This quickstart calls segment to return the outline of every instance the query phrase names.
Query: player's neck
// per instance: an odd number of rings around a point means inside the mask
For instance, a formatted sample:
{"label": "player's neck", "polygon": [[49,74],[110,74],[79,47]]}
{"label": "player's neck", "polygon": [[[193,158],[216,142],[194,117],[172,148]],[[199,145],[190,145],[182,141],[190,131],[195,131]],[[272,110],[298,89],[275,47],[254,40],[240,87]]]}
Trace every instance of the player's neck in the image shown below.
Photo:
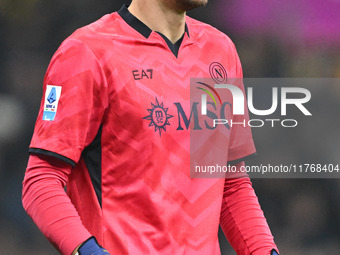
{"label": "player's neck", "polygon": [[172,8],[164,3],[166,1],[152,0],[133,0],[131,4],[128,9],[135,16],[150,28],[151,30],[159,32],[166,36],[169,40],[173,43],[177,42],[182,36],[185,30],[185,19],[186,11],[179,11]]}

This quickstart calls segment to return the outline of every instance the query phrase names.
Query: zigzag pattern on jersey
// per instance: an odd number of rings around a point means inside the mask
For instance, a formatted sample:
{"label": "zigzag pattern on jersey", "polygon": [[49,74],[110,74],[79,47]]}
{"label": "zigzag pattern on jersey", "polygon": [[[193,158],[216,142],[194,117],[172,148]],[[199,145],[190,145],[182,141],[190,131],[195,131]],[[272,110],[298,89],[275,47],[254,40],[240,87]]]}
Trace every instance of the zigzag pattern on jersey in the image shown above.
{"label": "zigzag pattern on jersey", "polygon": [[[64,66],[67,61],[66,74],[75,68],[78,73],[66,82],[70,92],[65,98],[70,101],[80,102],[79,93],[74,93],[77,86],[71,87],[77,83],[85,84],[92,77],[94,86],[83,89],[80,96],[85,98],[94,95],[94,102],[87,105],[83,102],[87,110],[82,123],[78,123],[78,128],[89,120],[97,125],[102,124],[102,171],[103,227],[105,247],[115,249],[123,254],[125,249],[134,252],[154,253],[162,244],[178,254],[219,254],[217,235],[224,179],[192,179],[189,172],[190,160],[190,132],[181,121],[184,130],[177,130],[180,118],[175,103],[179,103],[189,119],[191,110],[190,99],[190,78],[209,78],[209,64],[214,61],[223,61],[229,71],[235,63],[231,61],[225,61],[226,55],[213,49],[222,42],[206,43],[207,39],[195,37],[195,32],[190,33],[193,37],[184,39],[177,58],[173,55],[160,35],[153,32],[147,40],[128,26],[114,14],[89,27],[86,33],[81,30],[75,33],[70,41],[81,40],[87,56],[74,63],[71,47],[69,52],[62,52],[56,60]],[[149,114],[148,110],[157,100],[173,117],[168,120],[170,124],[161,134],[155,130],[148,120],[142,118]],[[133,71],[139,71],[153,69],[153,77],[144,77],[135,81]],[[65,112],[66,119],[70,120],[70,126],[83,110],[78,107],[69,113]],[[80,139],[89,140],[97,133],[91,130],[91,136],[83,135]],[[102,118],[94,118],[97,112],[103,112]],[[60,103],[61,109],[63,104],[62,99]],[[76,63],[78,68],[72,67]],[[123,242],[129,243],[126,247]]]}
{"label": "zigzag pattern on jersey", "polygon": [[[184,245],[196,251],[202,250],[205,245],[211,246],[211,242],[216,240],[219,218],[221,199],[223,184],[220,180],[212,179],[206,180],[189,178],[189,172],[190,146],[189,131],[182,131],[181,135],[176,131],[177,125],[175,118],[169,120],[171,125],[167,127],[167,131],[160,136],[148,127],[148,123],[141,119],[148,114],[146,110],[155,100],[156,96],[169,110],[169,114],[176,116],[177,114],[174,102],[181,102],[188,116],[190,115],[189,94],[190,79],[193,73],[197,74],[198,66],[185,67],[186,72],[178,72],[178,68],[163,63],[159,68],[160,61],[156,59],[155,63],[150,62],[150,58],[142,57],[138,58],[136,53],[129,51],[129,58],[124,61],[125,68],[130,70],[116,78],[116,88],[117,102],[116,107],[120,119],[130,118],[129,122],[120,122],[120,126],[108,132],[117,133],[122,147],[109,148],[105,151],[116,161],[121,150],[134,151],[132,158],[136,159],[132,163],[128,158],[124,161],[118,159],[116,169],[124,169],[113,178],[124,187],[131,185],[130,179],[138,179],[143,176],[145,187],[139,182],[139,190],[150,190],[153,194],[153,203],[157,205],[156,211],[162,211],[162,217],[159,221],[167,224],[165,231],[171,234],[172,238],[179,246]],[[153,80],[145,80],[135,81],[131,79],[131,68],[142,69],[156,66]],[[124,59],[118,52],[114,59]],[[125,187],[121,196],[126,196],[127,191]],[[153,163],[150,158],[156,158]],[[116,65],[123,66],[123,62]],[[143,104],[145,109],[140,109]],[[166,208],[172,208],[169,212]],[[125,169],[134,169],[129,171]],[[213,241],[211,236],[215,237]]]}

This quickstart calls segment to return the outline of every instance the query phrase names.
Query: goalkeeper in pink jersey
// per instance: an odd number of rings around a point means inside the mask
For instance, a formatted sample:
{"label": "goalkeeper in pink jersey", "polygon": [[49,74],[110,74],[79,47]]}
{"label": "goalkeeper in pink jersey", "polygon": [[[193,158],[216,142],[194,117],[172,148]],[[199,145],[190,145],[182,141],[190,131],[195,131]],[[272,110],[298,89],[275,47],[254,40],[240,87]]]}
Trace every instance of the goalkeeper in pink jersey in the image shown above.
{"label": "goalkeeper in pink jersey", "polygon": [[[190,132],[195,132],[195,105],[190,105],[190,77],[209,77],[209,69],[213,63],[218,63],[230,77],[242,78],[242,68],[234,45],[227,36],[213,27],[186,16],[186,11],[206,4],[208,0],[133,0],[129,6],[125,5],[118,11],[104,16],[97,21],[76,31],[62,43],[50,62],[44,81],[41,105],[29,151],[30,156],[23,184],[23,204],[25,209],[51,243],[63,254],[95,255],[106,254],[170,254],[215,255],[220,254],[218,231],[219,224],[237,254],[267,255],[279,254],[273,238],[250,182],[249,178],[226,178],[196,179],[190,178]],[[256,153],[250,128],[239,125],[232,128],[228,134],[227,161],[239,168],[244,165],[244,160]]]}

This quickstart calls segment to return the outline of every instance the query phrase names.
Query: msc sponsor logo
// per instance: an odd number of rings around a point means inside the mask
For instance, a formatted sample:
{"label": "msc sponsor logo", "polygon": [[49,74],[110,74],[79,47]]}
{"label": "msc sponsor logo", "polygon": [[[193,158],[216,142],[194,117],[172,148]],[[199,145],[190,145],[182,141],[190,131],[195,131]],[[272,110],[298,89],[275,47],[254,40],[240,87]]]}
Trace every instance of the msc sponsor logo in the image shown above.
{"label": "msc sponsor logo", "polygon": [[[207,110],[207,118],[212,119],[209,121],[200,117],[202,116],[199,112],[199,102],[193,102],[190,109],[191,109],[189,114],[186,114],[181,103],[179,102],[172,103],[177,111],[177,125],[176,130],[179,131],[184,130],[188,130],[192,124],[192,130],[202,130],[203,128],[210,129],[214,129],[217,127],[212,125],[214,119],[223,119],[228,118],[231,112],[231,104],[228,102],[224,102],[219,112],[215,104],[211,102],[206,103],[210,106]],[[154,127],[154,131],[157,132],[158,130],[160,137],[163,131],[166,132],[166,127],[170,125],[170,119],[175,116],[168,114],[169,108],[165,108],[163,103],[159,103],[158,99],[156,98],[154,103],[151,102],[151,108],[148,108],[149,115],[142,118],[149,121],[149,127]],[[224,126],[229,130],[231,126],[227,123],[224,123]]]}
{"label": "msc sponsor logo", "polygon": [[156,100],[155,104],[151,102],[151,108],[147,109],[148,113],[150,114],[142,118],[150,121],[149,126],[153,126],[156,133],[158,130],[160,137],[162,133],[162,131],[166,132],[166,126],[170,125],[169,120],[169,119],[173,117],[173,116],[167,113],[169,108],[165,108],[163,103],[160,104],[157,98],[154,100]]}
{"label": "msc sponsor logo", "polygon": [[[310,101],[311,97],[311,93],[307,89],[294,87],[282,87],[280,95],[277,87],[272,88],[272,106],[268,109],[264,109],[260,110],[255,108],[253,102],[253,88],[248,86],[248,97],[245,96],[243,91],[237,86],[229,84],[216,84],[212,87],[205,83],[201,82],[196,82],[195,86],[199,91],[204,91],[206,94],[201,95],[201,101],[190,101],[190,112],[185,112],[181,102],[173,102],[172,112],[177,110],[177,122],[176,131],[192,129],[190,130],[214,129],[218,126],[224,126],[227,130],[236,125],[254,127],[262,127],[267,124],[274,127],[280,124],[283,127],[296,127],[299,122],[295,119],[273,119],[269,118],[261,119],[248,119],[248,110],[253,114],[260,117],[270,115],[276,112],[277,108],[281,108],[281,116],[287,116],[287,105],[293,105],[306,116],[313,116],[304,105]],[[166,131],[166,126],[170,124],[169,119],[175,116],[168,115],[168,108],[164,108],[163,103],[159,104],[156,97],[156,104],[151,103],[152,109],[147,109],[150,114],[142,119],[150,120],[150,126],[155,126],[155,132],[158,131],[161,137],[162,131]],[[221,99],[220,95],[224,90],[228,90],[230,97],[229,99]],[[291,94],[298,94],[300,98],[290,98]],[[233,117],[242,115],[236,121]],[[208,94],[212,100],[208,101],[207,99]],[[281,107],[278,107],[278,101],[281,102]],[[200,87],[196,87],[198,84]]]}
{"label": "msc sponsor logo", "polygon": [[[198,112],[199,106],[199,102],[192,102],[191,109],[189,116],[184,111],[181,103],[177,102],[174,104],[177,110],[178,122],[176,130],[180,131],[185,129],[188,130],[190,126],[190,124],[193,125],[192,130],[202,130],[202,127],[208,129],[214,129],[218,126],[210,124],[216,119],[229,119],[231,111],[231,103],[227,102],[222,103],[221,109],[217,109],[216,104],[212,102],[206,103],[211,106],[210,108],[211,110],[207,109],[206,114],[207,118],[202,118],[202,115]],[[229,130],[231,126],[227,123],[224,123],[225,128]]]}

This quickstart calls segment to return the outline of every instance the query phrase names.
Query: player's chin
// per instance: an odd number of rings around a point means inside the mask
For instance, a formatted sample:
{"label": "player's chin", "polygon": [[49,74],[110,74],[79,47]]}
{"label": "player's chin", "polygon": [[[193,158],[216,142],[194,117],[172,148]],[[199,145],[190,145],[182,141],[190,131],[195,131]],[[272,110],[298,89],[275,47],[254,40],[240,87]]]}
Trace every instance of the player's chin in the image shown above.
{"label": "player's chin", "polygon": [[181,6],[183,10],[187,11],[192,9],[204,6],[208,3],[208,0],[179,0]]}

